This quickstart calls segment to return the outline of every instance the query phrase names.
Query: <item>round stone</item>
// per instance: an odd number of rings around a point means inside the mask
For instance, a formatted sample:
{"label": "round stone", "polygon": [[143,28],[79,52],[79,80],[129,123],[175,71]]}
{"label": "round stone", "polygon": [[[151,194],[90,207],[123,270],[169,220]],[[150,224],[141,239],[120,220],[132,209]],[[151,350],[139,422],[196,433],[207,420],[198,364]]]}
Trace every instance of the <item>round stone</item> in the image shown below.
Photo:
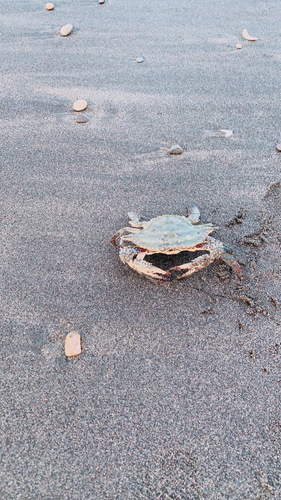
{"label": "round stone", "polygon": [[70,24],[66,24],[68,25],[65,25],[61,28],[60,33],[63,36],[68,36],[71,32],[73,28],[74,27]]}
{"label": "round stone", "polygon": [[180,154],[184,151],[183,150],[179,145],[173,145],[168,151],[169,154],[173,154],[175,155]]}
{"label": "round stone", "polygon": [[136,62],[141,63],[144,61],[144,58],[140,57],[137,57],[136,60]]}
{"label": "round stone", "polygon": [[236,46],[237,49],[242,49],[242,44],[238,43]]}
{"label": "round stone", "polygon": [[53,10],[54,8],[54,4],[50,3],[47,3],[45,6],[46,9],[49,10]]}
{"label": "round stone", "polygon": [[277,145],[276,148],[280,153],[281,151],[281,143]]}
{"label": "round stone", "polygon": [[75,101],[73,105],[73,109],[78,112],[82,111],[87,108],[87,102],[84,100],[78,100],[76,101]]}
{"label": "round stone", "polygon": [[79,123],[85,123],[89,121],[89,119],[86,115],[80,114],[76,117],[76,122]]}
{"label": "round stone", "polygon": [[101,4],[105,3],[105,0],[99,0],[99,4]]}

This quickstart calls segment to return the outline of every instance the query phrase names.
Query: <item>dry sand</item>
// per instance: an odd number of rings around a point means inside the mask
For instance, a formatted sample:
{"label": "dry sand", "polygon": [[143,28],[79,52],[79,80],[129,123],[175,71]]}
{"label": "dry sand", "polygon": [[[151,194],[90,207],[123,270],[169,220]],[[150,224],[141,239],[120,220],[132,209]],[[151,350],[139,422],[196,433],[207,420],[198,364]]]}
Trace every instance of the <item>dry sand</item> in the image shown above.
{"label": "dry sand", "polygon": [[[185,0],[107,0],[102,6],[95,0],[56,0],[54,11],[47,12],[42,1],[2,1],[1,10],[1,205],[1,333],[2,355],[1,369],[2,439],[1,499],[61,500],[154,499],[206,500],[281,499],[280,335],[280,260],[281,155],[275,148],[280,140],[280,63],[281,59],[280,6],[279,1]],[[127,224],[129,210],[151,217],[166,213],[184,214],[191,203],[199,205],[203,223],[212,222],[221,228],[214,235],[233,249],[242,266],[243,280],[233,275],[220,261],[182,281],[155,285],[123,265],[109,240],[116,230]],[[72,329],[81,333],[82,353],[77,358],[66,360],[63,340]],[[77,125],[72,105],[76,99],[86,99],[89,122]],[[173,144],[180,144],[184,153],[171,158],[166,151]],[[58,34],[62,25],[72,23],[74,31],[65,39]],[[259,40],[248,43],[241,34],[244,27]],[[217,134],[222,129],[233,130],[233,136],[224,139]],[[143,64],[135,64],[138,56],[145,58]],[[243,49],[238,51],[235,44],[243,42]],[[243,216],[234,218],[242,206]]]}

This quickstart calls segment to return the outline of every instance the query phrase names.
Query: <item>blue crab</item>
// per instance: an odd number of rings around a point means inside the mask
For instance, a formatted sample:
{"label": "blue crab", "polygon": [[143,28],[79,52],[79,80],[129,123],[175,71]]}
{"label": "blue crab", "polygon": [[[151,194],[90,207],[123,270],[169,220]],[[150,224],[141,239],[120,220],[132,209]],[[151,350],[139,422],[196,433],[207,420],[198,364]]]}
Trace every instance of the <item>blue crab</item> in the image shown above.
{"label": "blue crab", "polygon": [[[110,240],[113,245],[117,246],[117,239],[120,238],[120,258],[122,262],[127,264],[140,274],[154,280],[169,280],[174,276],[178,279],[186,277],[207,266],[217,259],[221,259],[226,263],[241,277],[241,270],[239,264],[232,255],[232,250],[225,247],[222,242],[209,236],[211,232],[218,228],[214,227],[211,223],[202,225],[195,225],[199,222],[200,214],[199,210],[194,204],[190,208],[188,217],[176,215],[166,215],[155,217],[148,221],[140,221],[139,217],[133,213],[128,214],[130,219],[129,223],[132,227],[125,227],[119,230]],[[145,256],[158,253],[170,255],[179,253],[184,251],[194,252],[197,251],[203,251],[207,252],[188,263],[171,268],[167,272],[161,269],[144,260]]]}

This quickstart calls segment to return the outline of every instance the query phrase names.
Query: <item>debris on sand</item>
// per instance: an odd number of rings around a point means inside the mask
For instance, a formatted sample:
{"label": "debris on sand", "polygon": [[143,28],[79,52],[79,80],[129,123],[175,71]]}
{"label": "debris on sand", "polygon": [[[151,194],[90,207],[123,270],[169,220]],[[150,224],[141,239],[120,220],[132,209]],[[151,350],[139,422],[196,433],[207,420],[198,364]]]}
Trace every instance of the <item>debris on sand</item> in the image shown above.
{"label": "debris on sand", "polygon": [[80,354],[81,352],[81,342],[80,335],[77,331],[72,331],[66,336],[65,343],[65,354],[67,357],[76,356]]}
{"label": "debris on sand", "polygon": [[182,153],[183,151],[183,149],[178,145],[174,145],[168,150],[168,154],[173,155],[177,155]]}
{"label": "debris on sand", "polygon": [[74,111],[80,112],[81,111],[85,110],[87,107],[87,101],[83,100],[78,100],[74,102],[73,107]]}
{"label": "debris on sand", "polygon": [[63,36],[68,36],[71,32],[73,28],[74,27],[70,24],[66,24],[68,25],[65,25],[61,28],[60,33]]}
{"label": "debris on sand", "polygon": [[47,3],[45,6],[46,9],[49,10],[53,10],[54,8],[54,4],[50,3]]}
{"label": "debris on sand", "polygon": [[233,133],[233,131],[232,130],[222,129],[221,128],[220,132],[223,137],[230,137]]}
{"label": "debris on sand", "polygon": [[242,44],[238,43],[237,45],[236,43],[236,48],[238,49],[242,49]]}
{"label": "debris on sand", "polygon": [[77,123],[85,123],[89,121],[89,120],[88,116],[82,114],[78,114],[80,115],[77,115],[76,120]]}
{"label": "debris on sand", "polygon": [[137,57],[136,60],[136,62],[141,63],[144,61],[144,58],[140,57]]}
{"label": "debris on sand", "polygon": [[244,29],[242,32],[242,34],[243,38],[249,41],[255,41],[258,39],[255,37],[250,36],[247,29]]}

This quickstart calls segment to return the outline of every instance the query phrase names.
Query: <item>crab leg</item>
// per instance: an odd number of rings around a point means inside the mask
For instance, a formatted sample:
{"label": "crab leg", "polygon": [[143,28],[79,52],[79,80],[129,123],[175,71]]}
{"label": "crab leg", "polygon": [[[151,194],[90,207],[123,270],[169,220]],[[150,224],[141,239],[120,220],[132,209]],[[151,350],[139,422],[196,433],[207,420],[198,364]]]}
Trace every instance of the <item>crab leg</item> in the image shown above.
{"label": "crab leg", "polygon": [[145,257],[147,253],[140,250],[134,247],[121,247],[119,255],[122,262],[128,264],[129,266],[140,274],[149,278],[160,280],[166,280],[170,273],[163,270],[152,265],[151,263],[144,261],[144,257]]}
{"label": "crab leg", "polygon": [[176,279],[180,279],[190,275],[205,267],[206,267],[213,262],[216,258],[214,255],[209,254],[205,254],[201,256],[186,264],[181,265],[170,269],[171,271],[175,270],[175,271],[188,269],[188,271],[179,276],[176,277]]}
{"label": "crab leg", "polygon": [[196,224],[199,222],[200,216],[200,212],[197,206],[196,205],[192,205],[191,207],[190,205],[188,219],[191,224]]}
{"label": "crab leg", "polygon": [[169,269],[172,270],[183,270],[188,269],[187,272],[177,277],[178,280],[189,275],[207,266],[215,260],[218,259],[222,259],[226,263],[233,269],[236,274],[241,277],[241,271],[239,263],[235,259],[232,254],[232,250],[227,248],[223,246],[222,242],[211,237],[208,237],[205,243],[198,245],[194,247],[194,251],[207,249],[211,254],[205,254],[195,259],[191,262]]}
{"label": "crab leg", "polygon": [[115,235],[110,238],[110,242],[115,246],[117,246],[116,240],[120,237],[125,233],[127,232],[130,233],[135,233],[139,231],[138,229],[134,229],[130,227],[125,227],[121,229],[115,234]]}

